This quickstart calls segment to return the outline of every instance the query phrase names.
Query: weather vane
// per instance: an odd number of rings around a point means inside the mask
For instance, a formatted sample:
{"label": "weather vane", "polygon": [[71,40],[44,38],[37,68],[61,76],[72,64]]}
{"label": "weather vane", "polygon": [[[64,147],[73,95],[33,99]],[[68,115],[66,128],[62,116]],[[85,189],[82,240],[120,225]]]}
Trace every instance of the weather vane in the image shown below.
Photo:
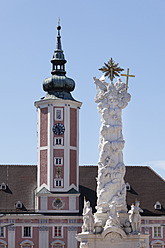
{"label": "weather vane", "polygon": [[101,70],[104,74],[105,72],[105,77],[108,76],[106,77],[110,78],[111,82],[113,82],[113,78],[115,78],[115,76],[120,76],[121,71],[125,70],[117,66],[120,64],[118,63],[115,64],[115,63],[112,58],[107,62],[109,63],[104,63],[104,66],[98,70]]}

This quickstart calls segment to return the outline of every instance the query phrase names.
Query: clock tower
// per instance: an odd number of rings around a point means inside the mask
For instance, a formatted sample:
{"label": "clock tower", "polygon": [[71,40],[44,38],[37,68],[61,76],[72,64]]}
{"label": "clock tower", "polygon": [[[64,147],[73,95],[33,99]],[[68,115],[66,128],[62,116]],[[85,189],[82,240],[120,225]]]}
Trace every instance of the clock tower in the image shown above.
{"label": "clock tower", "polygon": [[40,212],[79,212],[79,110],[82,103],[75,100],[71,94],[75,87],[75,83],[73,79],[66,77],[65,65],[67,61],[65,59],[61,44],[61,39],[60,32],[61,28],[59,24],[57,28],[58,32],[56,49],[51,60],[52,66],[52,70],[51,72],[52,76],[44,80],[43,85],[43,89],[47,92],[46,96],[39,101],[34,102],[38,112],[38,167],[37,180],[36,203],[36,209]]}

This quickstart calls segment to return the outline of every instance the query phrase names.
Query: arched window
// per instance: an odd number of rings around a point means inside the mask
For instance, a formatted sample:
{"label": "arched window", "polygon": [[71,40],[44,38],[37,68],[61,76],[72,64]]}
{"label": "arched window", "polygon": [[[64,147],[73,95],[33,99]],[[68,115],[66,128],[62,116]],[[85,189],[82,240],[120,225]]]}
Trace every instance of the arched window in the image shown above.
{"label": "arched window", "polygon": [[161,210],[162,207],[160,202],[158,201],[157,201],[154,206],[155,209],[157,210]]}
{"label": "arched window", "polygon": [[129,191],[131,190],[130,184],[127,182],[126,185],[126,190]]}
{"label": "arched window", "polygon": [[6,188],[7,188],[5,183],[3,182],[0,186],[1,191],[2,190],[6,190]]}
{"label": "arched window", "polygon": [[15,205],[17,209],[21,209],[22,208],[22,204],[21,201],[17,201]]}
{"label": "arched window", "polygon": [[55,240],[57,241],[53,241],[51,244],[51,248],[64,248],[65,244],[64,242],[60,240]]}
{"label": "arched window", "polygon": [[20,243],[21,248],[33,248],[34,244],[32,241],[28,240],[25,240]]}

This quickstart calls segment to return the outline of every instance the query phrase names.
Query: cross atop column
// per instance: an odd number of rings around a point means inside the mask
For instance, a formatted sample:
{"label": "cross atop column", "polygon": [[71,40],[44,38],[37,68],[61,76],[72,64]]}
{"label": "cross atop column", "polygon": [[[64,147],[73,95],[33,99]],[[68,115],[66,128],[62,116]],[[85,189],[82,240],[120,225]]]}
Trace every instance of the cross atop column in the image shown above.
{"label": "cross atop column", "polygon": [[121,76],[126,76],[126,93],[128,89],[128,78],[131,77],[135,77],[135,75],[130,75],[129,72],[129,68],[127,68],[127,74],[121,74]]}

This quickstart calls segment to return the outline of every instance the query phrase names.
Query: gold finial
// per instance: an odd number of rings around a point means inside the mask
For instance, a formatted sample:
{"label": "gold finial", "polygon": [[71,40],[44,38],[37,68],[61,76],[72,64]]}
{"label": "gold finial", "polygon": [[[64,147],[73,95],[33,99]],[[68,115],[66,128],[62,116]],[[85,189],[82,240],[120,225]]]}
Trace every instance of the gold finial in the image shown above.
{"label": "gold finial", "polygon": [[127,74],[121,74],[121,76],[126,76],[126,93],[128,89],[128,78],[131,77],[135,77],[135,75],[130,75],[129,72],[129,68],[127,68]]}
{"label": "gold finial", "polygon": [[108,76],[110,79],[112,83],[114,77],[116,76],[120,76],[120,72],[124,70],[125,69],[123,69],[117,66],[120,64],[118,63],[115,64],[115,63],[112,58],[107,62],[109,63],[104,63],[105,66],[104,66],[98,70],[101,70],[104,74],[105,72],[105,76]]}

